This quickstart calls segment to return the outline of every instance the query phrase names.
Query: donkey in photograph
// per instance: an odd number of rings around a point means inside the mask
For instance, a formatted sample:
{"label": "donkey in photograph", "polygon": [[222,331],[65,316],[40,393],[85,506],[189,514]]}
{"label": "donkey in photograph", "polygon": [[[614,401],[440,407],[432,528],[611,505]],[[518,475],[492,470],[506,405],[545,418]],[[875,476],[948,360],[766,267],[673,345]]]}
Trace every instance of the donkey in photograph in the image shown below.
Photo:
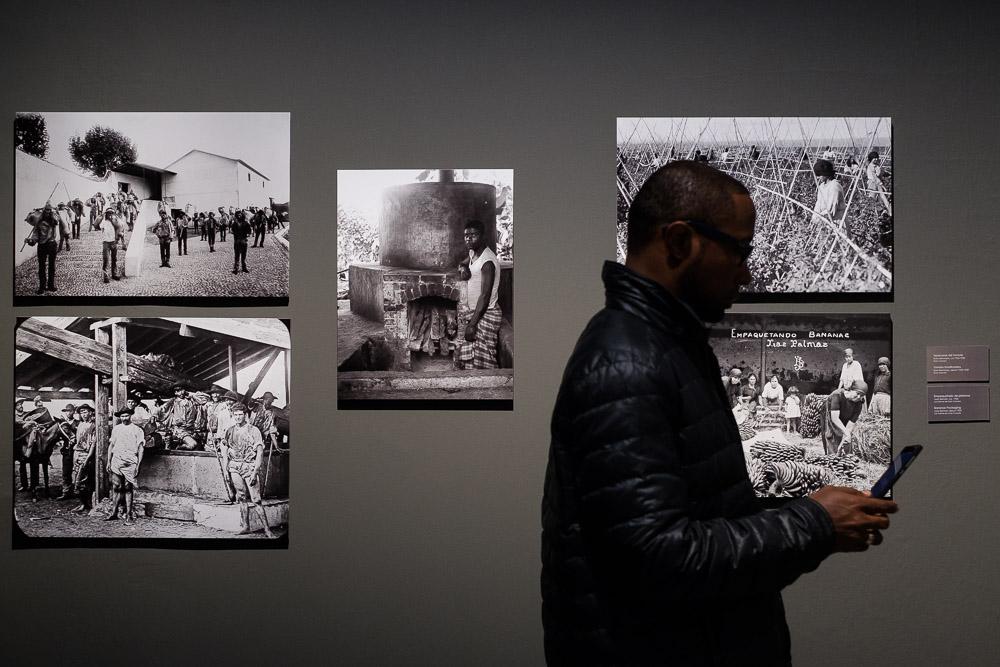
{"label": "donkey in photograph", "polygon": [[57,444],[71,441],[72,433],[69,424],[63,420],[56,418],[51,423],[35,424],[15,423],[13,445],[14,443],[14,459],[19,465],[20,486],[19,491],[31,491],[32,499],[38,501],[37,492],[39,484],[39,466],[43,472],[45,497],[49,498],[49,489],[48,470],[52,453]]}

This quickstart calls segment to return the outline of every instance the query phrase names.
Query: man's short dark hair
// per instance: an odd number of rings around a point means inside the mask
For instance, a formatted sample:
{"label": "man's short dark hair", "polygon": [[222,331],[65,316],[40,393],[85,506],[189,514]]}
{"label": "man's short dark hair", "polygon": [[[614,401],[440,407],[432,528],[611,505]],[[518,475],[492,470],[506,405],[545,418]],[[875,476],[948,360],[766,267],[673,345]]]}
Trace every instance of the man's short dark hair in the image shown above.
{"label": "man's short dark hair", "polygon": [[657,170],[646,180],[633,200],[628,213],[628,245],[630,250],[640,249],[651,241],[659,224],[682,220],[698,220],[714,225],[718,219],[729,215],[732,210],[732,195],[750,195],[745,186],[733,177],[704,163],[678,159]]}
{"label": "man's short dark hair", "polygon": [[466,222],[463,229],[474,229],[481,235],[485,234],[485,226],[480,220],[474,219]]}
{"label": "man's short dark hair", "polygon": [[823,176],[832,181],[836,176],[833,164],[829,160],[823,159],[817,159],[813,167],[814,173],[818,176]]}

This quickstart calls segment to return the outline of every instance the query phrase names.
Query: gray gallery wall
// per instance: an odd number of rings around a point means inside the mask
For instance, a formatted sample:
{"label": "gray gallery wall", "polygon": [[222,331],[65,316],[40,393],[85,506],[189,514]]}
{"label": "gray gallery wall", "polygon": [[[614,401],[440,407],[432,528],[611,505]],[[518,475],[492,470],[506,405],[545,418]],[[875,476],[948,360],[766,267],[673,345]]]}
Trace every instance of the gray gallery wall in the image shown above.
{"label": "gray gallery wall", "polygon": [[[535,665],[543,663],[539,586],[540,505],[549,417],[563,365],[586,319],[601,305],[600,263],[614,254],[614,149],[616,116],[888,115],[895,126],[896,302],[853,306],[857,312],[890,312],[895,322],[895,443],[923,442],[928,448],[897,491],[902,510],[882,547],[865,555],[837,555],[785,591],[797,665],[982,665],[1000,653],[1000,442],[1000,423],[928,426],[925,415],[924,346],[954,342],[990,344],[1000,357],[997,265],[1000,260],[1000,125],[997,121],[997,13],[945,3],[528,3],[400,3],[182,2],[19,2],[4,21],[1,120],[20,110],[289,110],[292,115],[292,199],[297,222],[289,309],[240,309],[240,314],[292,318],[295,451],[292,466],[291,547],[286,551],[0,550],[4,657],[77,663],[208,664]],[[516,185],[517,340],[516,408],[513,413],[334,411],[335,312],[334,279],[335,169],[426,167],[513,167]],[[11,253],[0,253],[0,344],[9,380],[15,314],[163,314],[156,307],[10,308]],[[0,160],[0,206],[12,206],[12,160]],[[10,508],[12,475],[0,476],[0,507]],[[225,315],[217,310],[177,308],[175,315]],[[14,386],[0,382],[0,404],[10,406]],[[10,131],[0,134],[0,156],[12,154]],[[842,311],[845,306],[798,306],[807,312]],[[0,511],[0,536],[9,534],[9,514]],[[10,442],[10,419],[1,419],[3,441]]]}

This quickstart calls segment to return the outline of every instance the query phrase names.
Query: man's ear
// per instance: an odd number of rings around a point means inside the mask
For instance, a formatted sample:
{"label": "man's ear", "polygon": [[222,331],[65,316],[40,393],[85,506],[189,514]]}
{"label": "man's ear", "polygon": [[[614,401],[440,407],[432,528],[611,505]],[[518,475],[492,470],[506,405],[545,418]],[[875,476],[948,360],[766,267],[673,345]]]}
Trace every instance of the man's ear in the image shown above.
{"label": "man's ear", "polygon": [[692,227],[680,221],[676,221],[663,226],[660,231],[664,245],[667,262],[670,267],[678,266],[693,256],[695,243]]}

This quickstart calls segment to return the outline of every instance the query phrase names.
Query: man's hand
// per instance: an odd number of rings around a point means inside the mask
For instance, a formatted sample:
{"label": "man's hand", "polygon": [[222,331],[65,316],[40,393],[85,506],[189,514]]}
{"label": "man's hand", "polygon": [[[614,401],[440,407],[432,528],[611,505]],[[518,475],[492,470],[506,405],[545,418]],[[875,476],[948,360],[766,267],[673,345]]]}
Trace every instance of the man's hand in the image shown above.
{"label": "man's hand", "polygon": [[809,496],[814,501],[821,505],[828,513],[833,523],[835,536],[834,550],[841,552],[864,551],[870,546],[878,545],[883,541],[880,531],[889,528],[888,514],[898,511],[898,505],[890,500],[873,498],[870,494],[846,487],[832,486],[825,486]]}
{"label": "man's hand", "polygon": [[472,324],[468,324],[465,329],[465,340],[469,342],[474,342],[476,339],[476,326]]}

